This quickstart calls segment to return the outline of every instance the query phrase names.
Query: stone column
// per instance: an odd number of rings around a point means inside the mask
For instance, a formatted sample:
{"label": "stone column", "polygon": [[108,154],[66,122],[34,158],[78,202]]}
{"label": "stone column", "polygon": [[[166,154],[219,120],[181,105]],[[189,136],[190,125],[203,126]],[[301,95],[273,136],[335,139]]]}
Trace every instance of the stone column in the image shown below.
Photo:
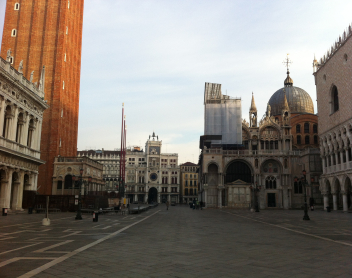
{"label": "stone column", "polygon": [[39,151],[40,150],[41,134],[42,126],[42,122],[38,121],[37,124],[37,126],[36,131],[37,129],[36,136],[36,144],[35,149]]}
{"label": "stone column", "polygon": [[326,169],[325,170],[326,165],[325,156],[321,156],[322,160],[323,172],[325,175]]}
{"label": "stone column", "polygon": [[28,131],[29,121],[29,117],[27,112],[23,113],[23,116],[24,124],[22,128],[22,135],[20,141],[21,144],[26,146],[27,145]]}
{"label": "stone column", "polygon": [[157,202],[160,203],[161,203],[160,200],[160,193],[158,193],[158,197]]}
{"label": "stone column", "polygon": [[342,194],[343,198],[343,210],[344,212],[348,212],[348,205],[347,192],[343,192]]}
{"label": "stone column", "polygon": [[207,191],[208,193],[208,188],[204,189],[204,194],[205,198],[204,196],[205,202],[204,200],[205,204],[205,207],[207,207],[208,203],[207,194],[208,196]]}
{"label": "stone column", "polygon": [[17,106],[14,105],[13,107],[14,111],[14,116],[11,121],[11,126],[9,139],[13,141],[17,140],[16,139],[17,126],[18,118],[18,110]]}
{"label": "stone column", "polygon": [[145,198],[144,202],[146,202],[147,204],[148,200],[148,194],[145,194]]}
{"label": "stone column", "polygon": [[337,195],[334,191],[334,193],[332,193],[333,197],[333,210],[337,210]]}
{"label": "stone column", "polygon": [[3,197],[1,198],[4,198],[2,207],[5,208],[10,208],[11,196],[12,181],[13,169],[9,169],[8,172],[8,178],[7,182],[5,181],[1,182],[3,183],[1,184],[4,185],[4,189],[2,185],[1,192]]}
{"label": "stone column", "polygon": [[349,160],[348,151],[348,147],[345,147],[346,160],[346,164],[347,164]]}
{"label": "stone column", "polygon": [[23,210],[22,207],[23,198],[24,182],[24,173],[22,170],[21,173],[19,175],[19,184],[17,198],[17,204],[16,209],[19,210]]}
{"label": "stone column", "polygon": [[11,200],[12,198],[11,206],[11,210],[16,210],[18,209],[19,197],[20,192],[19,191],[20,186],[20,182],[21,181],[17,180],[13,182],[12,187],[13,187],[12,189]]}
{"label": "stone column", "polygon": [[0,136],[2,136],[3,128],[5,120],[5,110],[6,106],[5,99],[2,97],[0,97]]}
{"label": "stone column", "polygon": [[219,189],[218,192],[218,205],[221,210],[222,207],[222,189]]}
{"label": "stone column", "polygon": [[325,208],[329,206],[329,201],[328,194],[326,193],[324,193],[323,196],[324,210],[328,210]]}
{"label": "stone column", "polygon": [[135,202],[138,201],[138,194],[134,194],[134,200]]}

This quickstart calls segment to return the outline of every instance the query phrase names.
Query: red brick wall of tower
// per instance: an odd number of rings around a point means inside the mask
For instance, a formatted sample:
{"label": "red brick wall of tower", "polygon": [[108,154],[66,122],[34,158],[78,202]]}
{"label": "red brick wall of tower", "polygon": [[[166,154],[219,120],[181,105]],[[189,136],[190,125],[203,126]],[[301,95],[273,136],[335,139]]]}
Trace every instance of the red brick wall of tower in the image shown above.
{"label": "red brick wall of tower", "polygon": [[[41,157],[46,163],[39,168],[38,186],[40,194],[51,194],[54,157],[58,155],[65,156],[76,156],[77,150],[80,81],[83,15],[84,0],[7,0],[1,51],[1,57],[6,58],[8,49],[11,49],[14,60],[13,65],[17,69],[23,59],[23,73],[26,78],[30,79],[31,72],[34,71],[33,82],[39,82],[42,66],[45,65],[45,99],[50,107],[44,112],[41,141]],[[17,29],[16,37],[12,36],[12,29]],[[19,10],[15,10],[15,3],[20,3]]]}

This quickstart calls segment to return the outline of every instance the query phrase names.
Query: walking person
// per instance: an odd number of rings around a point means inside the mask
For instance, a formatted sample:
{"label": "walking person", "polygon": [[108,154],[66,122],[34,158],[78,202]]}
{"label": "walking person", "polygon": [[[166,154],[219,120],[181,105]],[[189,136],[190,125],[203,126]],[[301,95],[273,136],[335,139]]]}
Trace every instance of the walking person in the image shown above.
{"label": "walking person", "polygon": [[169,201],[166,201],[166,205],[167,211],[169,206]]}

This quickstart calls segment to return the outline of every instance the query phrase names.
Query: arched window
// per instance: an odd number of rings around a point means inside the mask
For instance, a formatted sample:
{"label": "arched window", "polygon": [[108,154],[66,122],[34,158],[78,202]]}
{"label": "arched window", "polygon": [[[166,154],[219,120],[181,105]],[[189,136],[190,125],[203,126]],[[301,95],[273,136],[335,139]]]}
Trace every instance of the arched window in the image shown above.
{"label": "arched window", "polygon": [[276,178],[272,176],[268,176],[265,181],[266,189],[276,189]]}
{"label": "arched window", "polygon": [[72,188],[72,175],[67,175],[65,176],[64,189],[68,189]]}
{"label": "arched window", "polygon": [[339,110],[339,106],[338,91],[336,86],[334,85],[331,92],[331,113],[333,113]]}
{"label": "arched window", "polygon": [[297,135],[297,144],[300,145],[301,143],[301,136],[299,135]]}
{"label": "arched window", "polygon": [[313,133],[318,133],[318,128],[317,124],[314,124],[313,127]]}
{"label": "arched window", "polygon": [[310,144],[310,139],[308,135],[306,136],[305,137],[305,144]]}
{"label": "arched window", "polygon": [[31,148],[32,147],[32,143],[34,131],[35,129],[34,121],[32,118],[29,123],[28,131],[27,146]]}
{"label": "arched window", "polygon": [[62,181],[61,180],[57,182],[57,189],[59,190],[60,189],[61,191],[62,187]]}
{"label": "arched window", "polygon": [[318,144],[318,136],[316,135],[314,135],[314,144]]}
{"label": "arched window", "polygon": [[7,106],[4,113],[5,113],[4,116],[3,134],[3,137],[8,139],[9,138],[10,122],[12,115],[11,106]]}
{"label": "arched window", "polygon": [[12,37],[16,37],[17,34],[17,30],[16,29],[12,29],[11,35]]}
{"label": "arched window", "polygon": [[303,188],[301,182],[294,182],[294,193],[297,194],[302,194],[303,192]]}
{"label": "arched window", "polygon": [[296,133],[300,133],[301,131],[301,127],[298,123],[298,125],[296,125]]}
{"label": "arched window", "polygon": [[20,6],[20,4],[19,3],[15,3],[14,10],[19,10]]}
{"label": "arched window", "polygon": [[309,133],[309,123],[305,123],[304,126],[304,133]]}

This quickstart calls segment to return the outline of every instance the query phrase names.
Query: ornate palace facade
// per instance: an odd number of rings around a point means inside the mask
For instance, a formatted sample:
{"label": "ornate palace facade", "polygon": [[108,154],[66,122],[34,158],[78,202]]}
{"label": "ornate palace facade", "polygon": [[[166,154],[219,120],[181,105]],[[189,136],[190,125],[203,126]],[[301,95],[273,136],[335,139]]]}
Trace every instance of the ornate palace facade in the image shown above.
{"label": "ornate palace facade", "polygon": [[6,61],[0,57],[0,208],[9,208],[12,210],[22,210],[22,200],[24,191],[37,191],[38,167],[45,162],[40,159],[40,146],[41,130],[44,110],[49,107],[44,100],[44,88],[42,85],[44,82],[44,67],[42,70],[39,86],[28,80],[23,75],[23,61],[19,62],[19,67],[17,72],[11,65],[11,51],[8,49]]}
{"label": "ornate palace facade", "polygon": [[[276,91],[269,100],[266,113],[259,121],[253,94],[249,115],[249,122],[242,120],[242,142],[234,142],[234,144],[218,144],[221,135],[206,135],[201,137],[200,146],[202,152],[200,158],[200,192],[199,199],[205,203],[207,207],[223,207],[248,208],[253,206],[254,202],[258,202],[260,208],[300,208],[304,202],[304,185],[300,181],[304,169],[307,173],[308,185],[306,189],[309,197],[313,197],[318,205],[322,203],[318,185],[319,178],[322,172],[318,146],[318,119],[314,112],[313,103],[308,93],[302,89],[294,86],[287,69],[287,77],[284,82],[284,87]],[[210,101],[220,103],[225,101],[230,97],[224,96],[220,93],[217,98]]]}
{"label": "ornate palace facade", "polygon": [[352,77],[352,27],[350,25],[321,59],[318,61],[314,59],[313,63],[319,113],[319,121],[320,153],[322,157],[323,167],[323,175],[321,176],[320,185],[321,190],[324,195],[324,207],[331,206],[334,210],[341,209],[347,212],[351,205],[351,194],[352,190],[351,186],[352,176]]}

